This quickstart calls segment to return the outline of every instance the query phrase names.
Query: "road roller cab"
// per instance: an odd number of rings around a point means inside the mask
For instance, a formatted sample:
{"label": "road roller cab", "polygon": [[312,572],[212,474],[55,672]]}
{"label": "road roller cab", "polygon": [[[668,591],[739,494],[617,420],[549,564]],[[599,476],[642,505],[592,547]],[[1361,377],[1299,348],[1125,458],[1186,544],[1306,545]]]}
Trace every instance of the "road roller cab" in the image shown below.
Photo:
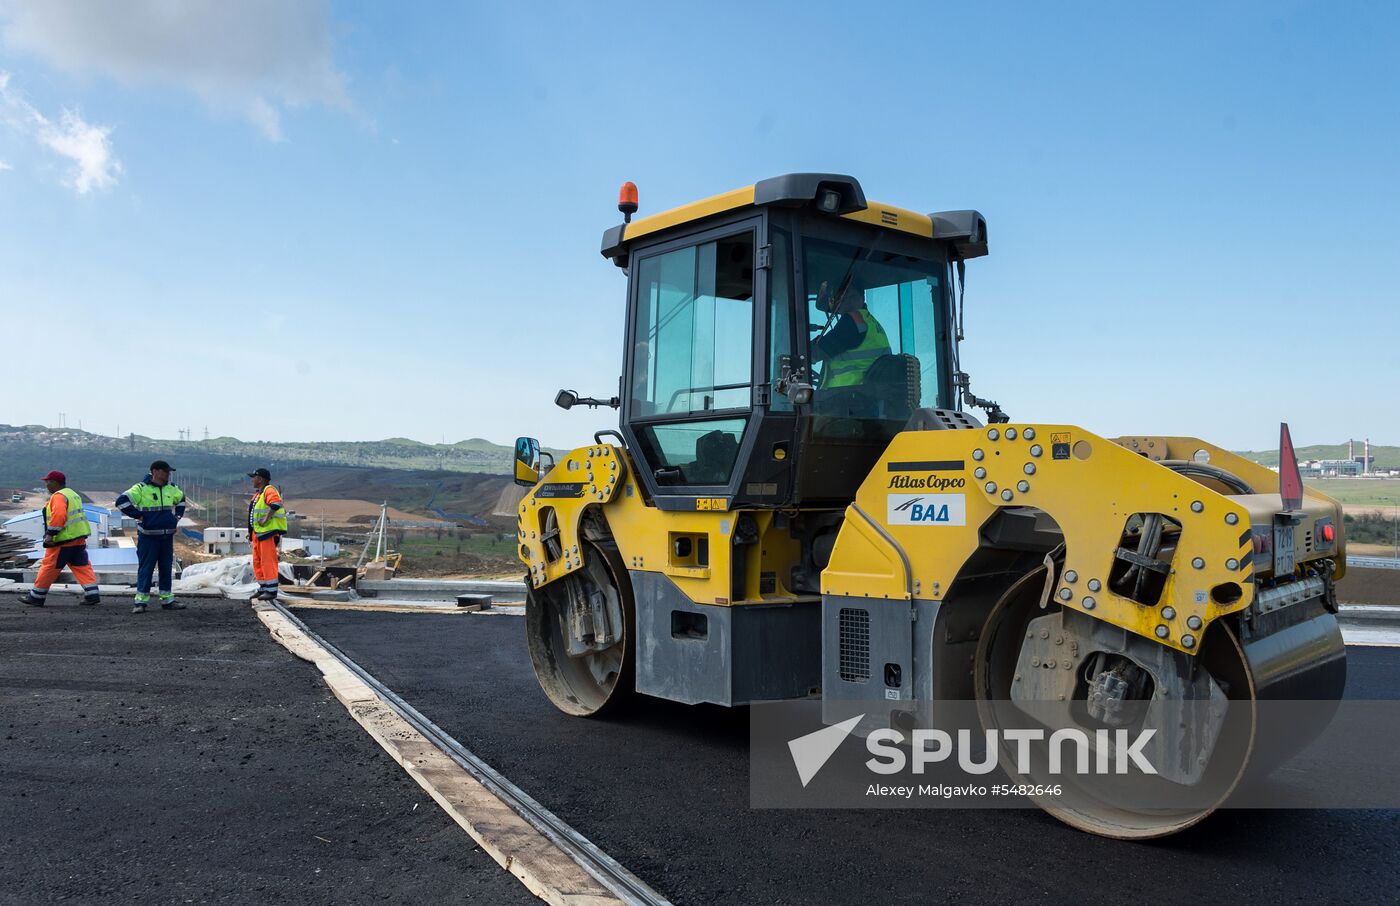
{"label": "road roller cab", "polygon": [[612,228],[605,234],[602,253],[629,274],[619,426],[647,494],[663,510],[695,510],[695,499],[722,500],[725,509],[843,506],[891,438],[922,408],[952,408],[954,360],[951,286],[954,262],[986,254],[986,222],[973,210],[927,215],[867,201],[856,179],[832,174],[791,174]]}
{"label": "road roller cab", "polygon": [[[861,731],[936,724],[943,704],[972,703],[987,730],[1030,719],[1049,729],[1119,729],[1192,712],[1153,743],[1177,808],[1127,808],[1090,784],[1045,807],[1070,823],[1103,834],[1138,837],[1170,833],[1198,820],[1239,781],[1264,730],[1253,717],[1256,701],[1273,697],[1336,700],[1346,676],[1332,588],[1345,565],[1340,507],[1298,482],[1285,430],[1280,475],[1197,438],[1157,436],[1105,438],[1074,425],[1010,421],[997,404],[974,396],[957,359],[965,262],[988,253],[986,220],[974,210],[924,214],[867,200],[857,180],[836,174],[789,174],[641,219],[630,183],[618,205],[627,220],[605,232],[602,253],[629,277],[619,394],[599,399],[561,390],[557,404],[617,407],[619,428],[545,466],[532,438],[517,443],[516,481],[530,488],[519,508],[520,556],[528,571],[527,637],[541,688],[562,711],[588,716],[606,713],[635,692],[682,702],[729,705],[820,696],[829,723],[859,713]],[[1223,719],[1226,712],[1251,718],[1242,728]],[[963,406],[983,409],[986,425]]]}

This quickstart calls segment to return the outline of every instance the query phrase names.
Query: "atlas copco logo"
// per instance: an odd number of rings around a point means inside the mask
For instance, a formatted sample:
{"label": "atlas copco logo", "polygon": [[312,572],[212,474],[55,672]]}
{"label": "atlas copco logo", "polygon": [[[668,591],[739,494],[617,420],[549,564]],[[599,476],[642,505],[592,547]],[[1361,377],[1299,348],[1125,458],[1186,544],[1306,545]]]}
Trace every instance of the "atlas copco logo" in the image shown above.
{"label": "atlas copco logo", "polygon": [[[1145,775],[1159,773],[1142,752],[1156,732],[1155,728],[1144,729],[1131,738],[1129,731],[1100,729],[1090,732],[1077,728],[1062,728],[1047,734],[1044,728],[984,730],[979,753],[972,730],[915,729],[909,734],[885,727],[866,736],[866,748],[871,757],[864,762],[866,768],[875,774],[890,775],[907,770],[921,775],[928,766],[955,759],[960,769],[975,776],[989,773],[996,768],[1002,743],[1015,750],[1015,770],[1025,777],[1036,767],[1042,767],[1051,775],[1060,775],[1068,771],[1081,775],[1127,774],[1132,766]],[[788,741],[788,747],[801,784],[805,788],[841,746],[863,718],[863,714]],[[1031,745],[1048,741],[1048,758],[1044,765],[1033,765]]]}
{"label": "atlas copco logo", "polygon": [[962,477],[950,478],[931,474],[924,477],[905,475],[896,475],[890,478],[888,489],[913,489],[942,490],[966,487],[966,479]]}

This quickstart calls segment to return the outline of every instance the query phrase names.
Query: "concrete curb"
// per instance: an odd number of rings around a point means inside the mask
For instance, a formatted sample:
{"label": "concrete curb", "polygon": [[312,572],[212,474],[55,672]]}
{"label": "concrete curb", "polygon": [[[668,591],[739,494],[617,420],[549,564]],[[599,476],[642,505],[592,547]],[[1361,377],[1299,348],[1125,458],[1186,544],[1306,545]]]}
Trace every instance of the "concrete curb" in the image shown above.
{"label": "concrete curb", "polygon": [[1351,645],[1385,647],[1400,647],[1400,606],[1357,604],[1339,604],[1338,617],[1345,643]]}
{"label": "concrete curb", "polygon": [[473,609],[446,602],[373,599],[365,599],[342,602],[330,601],[320,601],[282,592],[278,600],[289,609],[328,610],[392,613],[454,615],[470,614],[478,616],[523,616],[525,611],[524,604],[496,604],[484,609]]}
{"label": "concrete curb", "polygon": [[1400,606],[1384,605],[1339,603],[1338,619],[1344,622],[1356,622],[1381,623],[1400,626]]}
{"label": "concrete curb", "polygon": [[623,903],[613,893],[401,717],[394,709],[350,670],[275,609],[259,604],[254,609],[274,639],[295,655],[316,665],[329,687],[354,718],[479,846],[538,897],[556,906],[602,906]]}
{"label": "concrete curb", "polygon": [[1379,569],[1400,570],[1400,559],[1385,557],[1347,556],[1347,568]]}
{"label": "concrete curb", "polygon": [[351,611],[362,611],[384,613],[422,613],[446,615],[459,615],[478,612],[458,607],[454,604],[424,603],[419,604],[379,602],[372,600],[361,602],[338,602],[320,601],[283,594],[278,598],[286,607],[294,609]]}
{"label": "concrete curb", "polygon": [[387,580],[362,580],[356,584],[357,593],[363,597],[370,598],[378,597],[423,600],[445,600],[454,601],[458,594],[491,594],[499,601],[523,601],[525,597],[525,583],[518,580],[463,580],[396,578]]}

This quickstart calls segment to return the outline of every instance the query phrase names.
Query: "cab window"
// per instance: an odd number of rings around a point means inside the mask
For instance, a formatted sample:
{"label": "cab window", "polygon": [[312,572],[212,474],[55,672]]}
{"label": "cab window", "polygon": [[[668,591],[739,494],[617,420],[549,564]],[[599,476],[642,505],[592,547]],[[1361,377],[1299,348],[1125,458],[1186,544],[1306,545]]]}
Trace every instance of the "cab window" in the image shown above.
{"label": "cab window", "polygon": [[646,425],[637,431],[648,462],[653,464],[654,473],[659,485],[723,485],[728,483],[740,448],[740,443],[746,424],[746,418],[689,421],[672,424]]}
{"label": "cab window", "polygon": [[811,238],[803,241],[811,357],[815,379],[814,412],[863,419],[906,420],[915,407],[937,407],[939,389],[938,328],[943,302],[941,279],[945,264],[865,247]]}
{"label": "cab window", "polygon": [[753,288],[753,234],[743,234],[642,259],[638,271],[638,294],[633,355],[633,415],[640,416],[684,414],[749,406],[752,363]]}
{"label": "cab window", "polygon": [[[751,405],[754,299],[754,234],[750,231],[640,259],[637,263],[637,297],[632,334],[631,415],[635,431],[660,485],[719,485],[729,483]],[[704,418],[707,413],[726,413],[728,417]]]}

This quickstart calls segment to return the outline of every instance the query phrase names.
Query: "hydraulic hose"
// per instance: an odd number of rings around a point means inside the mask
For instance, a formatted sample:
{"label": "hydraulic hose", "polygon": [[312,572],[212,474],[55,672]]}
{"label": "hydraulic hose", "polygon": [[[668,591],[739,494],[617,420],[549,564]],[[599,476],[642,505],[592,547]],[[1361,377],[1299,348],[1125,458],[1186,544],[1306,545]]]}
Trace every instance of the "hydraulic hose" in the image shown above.
{"label": "hydraulic hose", "polygon": [[1228,487],[1237,494],[1252,494],[1256,493],[1252,486],[1233,474],[1218,467],[1203,463],[1183,460],[1162,460],[1159,464],[1183,475],[1190,477],[1200,477],[1217,481]]}

